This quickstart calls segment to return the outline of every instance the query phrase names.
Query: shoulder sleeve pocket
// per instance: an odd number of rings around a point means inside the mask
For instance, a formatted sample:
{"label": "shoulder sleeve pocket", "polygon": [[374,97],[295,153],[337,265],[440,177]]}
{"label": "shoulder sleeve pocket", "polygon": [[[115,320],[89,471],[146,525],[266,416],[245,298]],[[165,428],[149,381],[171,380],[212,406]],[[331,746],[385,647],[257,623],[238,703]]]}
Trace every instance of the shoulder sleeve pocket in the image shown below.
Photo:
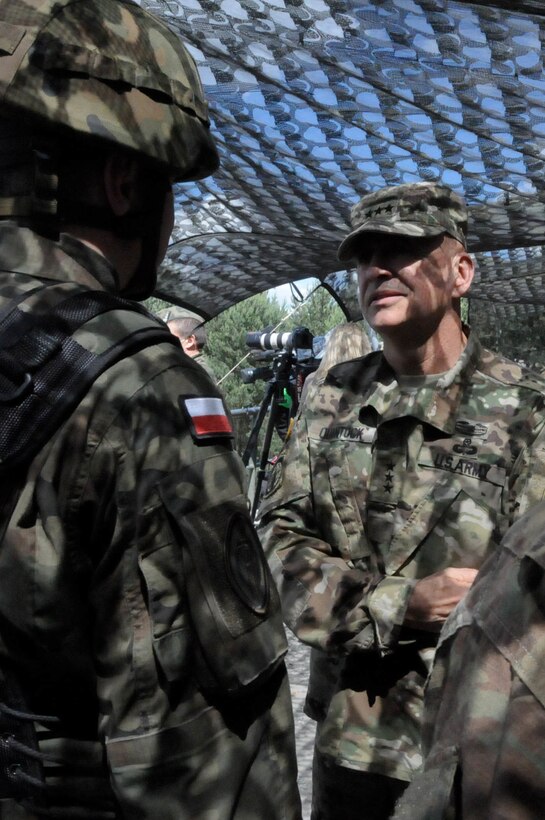
{"label": "shoulder sleeve pocket", "polygon": [[[186,673],[185,666],[190,643],[187,615],[184,608],[183,575],[180,552],[176,545],[168,544],[140,557],[139,562],[141,578],[145,588],[152,628],[153,647],[154,655],[167,681],[171,683],[181,680]],[[135,647],[139,646],[140,640],[135,637]]]}
{"label": "shoulder sleeve pocket", "polygon": [[216,694],[242,694],[276,669],[287,650],[278,597],[262,548],[249,517],[245,495],[240,495],[220,503],[187,511],[178,496],[174,482],[163,482],[160,487],[161,498],[167,510],[171,528],[182,552],[189,616],[199,649],[196,658],[196,673],[203,688]]}

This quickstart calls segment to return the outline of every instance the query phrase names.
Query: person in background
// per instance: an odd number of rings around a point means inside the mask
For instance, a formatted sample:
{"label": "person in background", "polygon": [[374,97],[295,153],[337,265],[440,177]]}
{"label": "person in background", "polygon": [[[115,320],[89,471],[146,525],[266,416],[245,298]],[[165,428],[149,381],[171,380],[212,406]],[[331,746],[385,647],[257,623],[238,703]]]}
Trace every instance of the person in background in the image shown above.
{"label": "person in background", "polygon": [[366,321],[383,340],[383,350],[331,368],[322,384],[313,389],[269,484],[260,511],[260,534],[278,584],[287,626],[313,649],[306,712],[317,721],[313,783],[312,820],[372,820],[390,817],[398,798],[420,768],[423,686],[442,624],[473,583],[477,571],[512,523],[544,494],[544,448],[538,440],[545,426],[545,381],[518,365],[482,348],[477,337],[460,319],[460,299],[469,293],[475,266],[466,244],[467,209],[463,199],[443,184],[419,183],[385,188],[363,197],[351,212],[353,229],[339,247],[339,259],[357,265],[360,304]]}
{"label": "person in background", "polygon": [[[219,392],[203,369],[182,353],[165,327],[132,301],[151,295],[173,224],[173,183],[206,177],[219,166],[196,64],[176,34],[135,3],[109,0],[0,0],[0,410],[2,418],[0,597],[0,816],[9,820],[32,820],[36,817],[144,820],[299,820],[300,814],[290,693],[284,662],[286,643],[277,594],[246,506],[243,465],[234,451],[232,429]],[[11,469],[3,456],[39,436],[40,448]],[[118,346],[126,354],[90,377],[88,364]],[[74,404],[64,403],[84,375],[85,392]],[[39,403],[41,424],[23,424],[34,405]],[[135,338],[155,341],[127,351]]]}
{"label": "person in background", "polygon": [[190,316],[178,316],[166,321],[170,331],[179,339],[185,353],[196,361],[202,366],[213,380],[216,381],[216,377],[209,361],[204,351],[207,340],[207,335],[206,330],[201,320]]}
{"label": "person in background", "polygon": [[543,750],[545,731],[545,700],[543,684],[545,657],[545,504],[534,507],[507,532],[498,551],[485,562],[468,594],[449,617],[442,630],[431,674],[426,685],[423,728],[424,768],[416,777],[398,804],[394,820],[449,820],[503,818],[533,820],[542,817],[545,797],[545,757]]}

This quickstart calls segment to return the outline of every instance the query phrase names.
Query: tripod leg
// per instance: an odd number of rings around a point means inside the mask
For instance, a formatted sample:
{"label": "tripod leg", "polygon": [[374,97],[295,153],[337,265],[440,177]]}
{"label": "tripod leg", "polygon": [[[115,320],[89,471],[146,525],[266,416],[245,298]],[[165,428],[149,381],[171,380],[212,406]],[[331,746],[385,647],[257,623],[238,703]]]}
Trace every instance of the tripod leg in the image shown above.
{"label": "tripod leg", "polygon": [[276,416],[276,410],[277,402],[274,396],[274,390],[270,403],[270,412],[265,434],[264,441],[259,464],[256,475],[256,482],[255,491],[253,498],[251,512],[252,518],[254,521],[259,506],[261,489],[267,466],[271,442],[275,426]]}
{"label": "tripod leg", "polygon": [[264,419],[269,407],[269,405],[274,394],[274,384],[268,384],[267,392],[261,404],[257,417],[251,430],[249,436],[242,458],[243,464],[247,467],[251,459],[255,465],[257,453],[258,437]]}

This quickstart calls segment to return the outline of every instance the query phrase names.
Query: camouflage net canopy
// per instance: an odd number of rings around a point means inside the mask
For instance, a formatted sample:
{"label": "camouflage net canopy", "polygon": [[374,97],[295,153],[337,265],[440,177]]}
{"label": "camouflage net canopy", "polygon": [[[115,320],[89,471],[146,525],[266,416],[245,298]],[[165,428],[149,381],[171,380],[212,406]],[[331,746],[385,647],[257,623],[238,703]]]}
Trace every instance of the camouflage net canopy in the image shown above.
{"label": "camouflage net canopy", "polygon": [[498,0],[478,3],[459,0],[284,0],[140,0],[141,4],[165,20],[185,40],[197,61],[211,108],[213,127],[219,144],[222,166],[212,179],[178,186],[175,236],[159,279],[157,295],[192,309],[208,318],[250,295],[287,282],[315,276],[335,292],[350,316],[359,316],[353,288],[354,276],[336,258],[337,245],[347,231],[350,207],[365,193],[386,185],[423,180],[443,181],[465,196],[470,206],[470,248],[478,259],[478,275],[471,292],[472,305],[484,304],[498,318],[523,318],[543,312],[545,219],[545,3],[541,0]]}

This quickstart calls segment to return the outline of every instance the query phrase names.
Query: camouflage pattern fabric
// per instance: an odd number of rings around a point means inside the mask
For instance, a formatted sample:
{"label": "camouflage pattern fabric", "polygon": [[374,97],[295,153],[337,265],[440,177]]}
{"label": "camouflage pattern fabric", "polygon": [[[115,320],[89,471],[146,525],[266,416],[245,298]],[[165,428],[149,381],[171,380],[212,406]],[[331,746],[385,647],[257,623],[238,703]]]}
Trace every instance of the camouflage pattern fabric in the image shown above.
{"label": "camouflage pattern fabric", "polygon": [[545,663],[544,623],[545,599],[545,504],[540,504],[514,525],[502,542],[502,548],[485,563],[469,593],[447,620],[438,647],[433,670],[426,688],[423,732],[426,757],[424,770],[413,782],[402,799],[395,814],[396,820],[441,820],[449,818],[538,820],[542,816],[545,799],[545,691],[543,670]]}
{"label": "camouflage pattern fabric", "polygon": [[0,102],[3,111],[11,109],[17,117],[32,118],[41,124],[72,131],[97,140],[106,140],[131,149],[167,167],[176,179],[202,178],[218,168],[218,155],[209,131],[208,109],[195,61],[177,36],[159,20],[129,0],[24,0],[0,0]]}
{"label": "camouflage pattern fabric", "polygon": [[[220,397],[206,373],[174,346],[163,343],[117,363],[99,377],[70,418],[35,459],[25,475],[0,549],[0,668],[10,659],[32,712],[59,717],[60,725],[41,747],[64,765],[46,767],[46,781],[65,812],[59,816],[145,820],[299,819],[291,700],[283,659],[286,644],[273,582],[248,516],[243,469],[229,435],[201,433],[186,397]],[[116,274],[103,257],[66,235],[57,244],[7,222],[0,227],[0,310],[44,283],[57,281],[71,293],[76,287],[116,291]],[[116,322],[131,330],[132,312],[121,311],[91,320],[78,331],[78,342],[98,350]],[[1,817],[31,818],[22,808],[2,803]],[[90,764],[84,777],[70,779],[72,762]],[[36,310],[48,310],[38,290],[34,291]],[[2,496],[8,495],[17,476],[9,476]],[[240,696],[224,697],[228,687]]]}
{"label": "camouflage pattern fabric", "polygon": [[350,261],[358,247],[364,244],[364,233],[375,232],[416,237],[438,236],[446,232],[466,247],[467,218],[467,208],[464,199],[446,186],[433,183],[423,182],[385,187],[376,192],[364,196],[351,210],[351,223],[354,230],[343,240],[338,250],[338,258],[342,261]]}
{"label": "camouflage pattern fabric", "polygon": [[192,358],[196,362],[203,368],[214,382],[218,379],[217,378],[213,370],[209,359],[205,353],[200,352]]}
{"label": "camouflage pattern fabric", "polygon": [[400,386],[380,352],[331,368],[324,384],[313,391],[268,485],[268,495],[262,504],[260,533],[280,590],[286,624],[313,650],[307,712],[318,721],[317,749],[340,765],[410,781],[421,765],[420,741],[423,685],[433,657],[435,639],[431,633],[416,633],[403,626],[406,608],[415,580],[450,566],[479,568],[488,554],[494,551],[512,521],[544,496],[545,383],[538,376],[482,348],[473,333],[458,363],[447,373],[416,388]]}

